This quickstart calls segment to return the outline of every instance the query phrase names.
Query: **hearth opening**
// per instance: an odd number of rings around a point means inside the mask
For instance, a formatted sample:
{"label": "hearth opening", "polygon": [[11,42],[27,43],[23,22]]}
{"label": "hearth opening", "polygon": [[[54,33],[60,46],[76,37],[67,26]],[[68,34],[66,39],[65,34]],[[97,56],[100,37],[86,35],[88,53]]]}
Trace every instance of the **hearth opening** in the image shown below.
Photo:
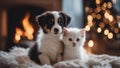
{"label": "hearth opening", "polygon": [[39,28],[39,27],[36,21],[35,22],[35,17],[40,14],[46,11],[46,9],[39,7],[24,5],[21,6],[21,5],[17,6],[13,6],[7,9],[6,12],[7,16],[6,14],[7,18],[7,42],[6,40],[5,50],[7,50],[13,47],[14,46],[19,46],[28,47],[29,44],[29,46],[35,43],[34,42],[34,41],[36,37],[35,37]]}

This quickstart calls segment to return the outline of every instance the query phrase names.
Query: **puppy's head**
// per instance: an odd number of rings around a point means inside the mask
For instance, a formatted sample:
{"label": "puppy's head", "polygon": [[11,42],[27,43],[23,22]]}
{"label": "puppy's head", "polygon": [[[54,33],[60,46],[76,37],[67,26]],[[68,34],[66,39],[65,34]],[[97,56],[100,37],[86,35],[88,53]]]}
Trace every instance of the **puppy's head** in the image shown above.
{"label": "puppy's head", "polygon": [[53,33],[51,34],[57,35],[61,33],[62,33],[64,27],[66,27],[70,22],[71,18],[69,16],[62,12],[54,11],[50,11],[46,12],[42,14],[37,16],[36,19],[40,26],[43,30],[44,33]]}

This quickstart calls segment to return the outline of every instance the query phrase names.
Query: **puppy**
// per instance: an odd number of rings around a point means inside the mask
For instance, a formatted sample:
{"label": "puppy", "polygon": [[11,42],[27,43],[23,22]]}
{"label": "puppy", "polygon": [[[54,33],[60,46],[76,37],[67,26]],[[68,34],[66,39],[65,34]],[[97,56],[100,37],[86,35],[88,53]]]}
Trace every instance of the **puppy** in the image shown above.
{"label": "puppy", "polygon": [[53,64],[62,60],[61,54],[62,52],[62,46],[61,42],[63,29],[65,27],[70,23],[71,18],[67,15],[64,13],[60,11],[59,12],[57,11],[49,11],[42,14],[43,15],[38,15],[36,18],[36,20],[40,26],[39,34],[37,36],[36,44],[30,49],[29,54],[30,58],[36,62],[37,63],[39,63],[43,65],[44,64]]}

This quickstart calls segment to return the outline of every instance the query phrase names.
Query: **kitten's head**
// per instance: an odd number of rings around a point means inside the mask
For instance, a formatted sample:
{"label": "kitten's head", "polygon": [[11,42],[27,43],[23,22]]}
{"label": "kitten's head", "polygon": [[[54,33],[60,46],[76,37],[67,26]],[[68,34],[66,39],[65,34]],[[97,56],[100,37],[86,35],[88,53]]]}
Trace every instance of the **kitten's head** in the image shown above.
{"label": "kitten's head", "polygon": [[63,40],[62,40],[65,45],[65,46],[70,47],[76,47],[83,46],[83,45],[85,41],[86,36],[86,32],[85,29],[71,28],[64,28]]}

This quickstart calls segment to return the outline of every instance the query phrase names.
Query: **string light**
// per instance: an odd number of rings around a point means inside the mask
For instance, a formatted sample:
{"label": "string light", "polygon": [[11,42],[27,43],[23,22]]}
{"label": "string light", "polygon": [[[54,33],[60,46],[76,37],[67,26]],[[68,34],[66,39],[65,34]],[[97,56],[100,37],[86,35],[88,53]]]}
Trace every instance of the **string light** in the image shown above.
{"label": "string light", "polygon": [[118,26],[120,29],[120,23],[119,21]]}
{"label": "string light", "polygon": [[84,27],[86,28],[85,29],[86,31],[90,31],[90,26],[88,25]]}
{"label": "string light", "polygon": [[91,47],[95,46],[94,45],[94,41],[93,40],[89,40],[88,42],[88,46]]}
{"label": "string light", "polygon": [[[112,6],[113,8],[113,3],[110,1],[107,2],[102,0],[93,0],[96,2],[94,2],[96,7],[91,8],[92,10],[91,11],[93,12],[90,12],[90,9],[88,13],[89,15],[87,17],[87,23],[86,27],[85,27],[87,31],[91,31],[90,30],[91,27],[95,27],[95,31],[96,29],[98,33],[104,33],[104,35],[105,35],[109,38],[107,39],[112,39],[114,35],[113,36],[113,31],[115,35],[116,33],[115,38],[119,38],[117,36],[119,32],[120,26],[120,20],[118,23],[115,22],[119,21],[114,17],[116,16],[112,14],[115,14],[110,10],[113,10]],[[104,36],[102,34],[99,35]],[[115,25],[117,24],[118,26]],[[106,28],[105,30],[103,29]],[[91,5],[92,7],[92,4]],[[110,27],[112,28],[109,28]]]}
{"label": "string light", "polygon": [[109,15],[108,18],[111,23],[113,20],[113,16],[111,15]]}
{"label": "string light", "polygon": [[117,34],[119,31],[119,29],[118,28],[114,28],[114,32]]}
{"label": "string light", "polygon": [[108,29],[105,29],[104,34],[107,35],[108,35],[109,31]]}
{"label": "string light", "polygon": [[109,3],[108,1],[107,6],[109,9],[112,7],[112,3],[110,2]]}
{"label": "string light", "polygon": [[96,4],[100,4],[100,0],[96,0]]}
{"label": "string light", "polygon": [[98,33],[101,33],[102,29],[99,27],[97,30]]}
{"label": "string light", "polygon": [[90,15],[88,15],[87,20],[91,22],[93,19],[94,18]]}
{"label": "string light", "polygon": [[112,32],[108,33],[108,38],[111,39],[113,38],[113,34],[111,33]]}

